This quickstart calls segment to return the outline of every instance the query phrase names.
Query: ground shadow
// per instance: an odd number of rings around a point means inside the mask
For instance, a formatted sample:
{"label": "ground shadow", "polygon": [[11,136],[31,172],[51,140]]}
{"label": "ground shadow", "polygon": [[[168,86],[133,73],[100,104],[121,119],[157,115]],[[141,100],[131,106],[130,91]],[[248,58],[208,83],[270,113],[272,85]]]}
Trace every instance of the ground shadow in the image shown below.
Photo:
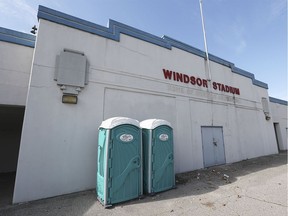
{"label": "ground shadow", "polygon": [[[287,164],[287,151],[283,151],[278,154],[266,156],[261,157],[242,161],[231,164],[229,164],[211,167],[193,171],[179,174],[176,175],[176,189],[172,189],[171,191],[167,191],[156,194],[153,196],[145,196],[145,198],[140,200],[135,200],[128,202],[119,204],[123,206],[130,205],[137,203],[141,203],[150,202],[157,200],[162,200],[194,195],[199,195],[211,192],[218,189],[219,187],[236,182],[238,178],[249,174],[258,172],[267,169],[280,166]],[[172,191],[177,189],[177,192]]]}

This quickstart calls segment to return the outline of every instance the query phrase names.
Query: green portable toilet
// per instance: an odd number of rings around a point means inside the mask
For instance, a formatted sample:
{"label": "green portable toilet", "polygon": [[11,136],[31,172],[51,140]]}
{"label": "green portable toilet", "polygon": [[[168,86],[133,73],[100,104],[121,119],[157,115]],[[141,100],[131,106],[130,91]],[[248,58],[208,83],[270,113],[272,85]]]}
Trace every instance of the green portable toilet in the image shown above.
{"label": "green portable toilet", "polygon": [[98,141],[97,180],[96,187],[98,200],[107,208],[113,204],[133,199],[139,197],[143,194],[142,157],[142,144],[141,129],[138,121],[136,120],[124,117],[115,117],[103,121],[99,128]]}
{"label": "green portable toilet", "polygon": [[160,119],[148,119],[140,123],[140,127],[142,128],[143,156],[143,185],[144,193],[152,194],[158,192],[164,191],[175,187],[174,161],[173,148],[173,130],[170,123],[164,120]]}

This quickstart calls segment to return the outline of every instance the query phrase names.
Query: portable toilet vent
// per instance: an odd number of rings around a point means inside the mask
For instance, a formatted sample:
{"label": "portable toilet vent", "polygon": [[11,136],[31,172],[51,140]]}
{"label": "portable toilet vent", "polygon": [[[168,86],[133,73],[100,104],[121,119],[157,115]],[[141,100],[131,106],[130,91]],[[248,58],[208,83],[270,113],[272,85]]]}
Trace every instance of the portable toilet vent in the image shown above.
{"label": "portable toilet vent", "polygon": [[170,189],[175,187],[174,163],[173,146],[173,130],[170,123],[164,120],[158,119],[148,119],[140,123],[140,127],[142,128],[143,154],[144,158],[143,159],[143,186],[144,192],[149,194],[159,192]]}
{"label": "portable toilet vent", "polygon": [[97,182],[96,187],[98,199],[106,208],[113,204],[137,198],[143,194],[142,157],[142,144],[141,129],[138,121],[136,120],[124,117],[115,117],[103,121],[99,128],[98,146],[97,175]]}

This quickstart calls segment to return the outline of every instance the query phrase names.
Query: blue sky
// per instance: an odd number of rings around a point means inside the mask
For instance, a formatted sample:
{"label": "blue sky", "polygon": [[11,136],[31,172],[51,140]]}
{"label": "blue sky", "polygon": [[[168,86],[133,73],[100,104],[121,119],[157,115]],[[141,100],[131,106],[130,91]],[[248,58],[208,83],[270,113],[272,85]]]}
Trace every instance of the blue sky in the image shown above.
{"label": "blue sky", "polygon": [[[203,0],[203,11],[205,20],[208,49],[210,53],[229,61],[235,64],[235,66],[254,74],[257,79],[268,84],[269,88],[269,95],[281,99],[288,100],[287,91],[287,0]],[[203,35],[201,25],[201,21],[199,5],[199,0],[87,0],[83,1],[59,0],[0,0],[0,26],[11,29],[24,32],[29,33],[33,25],[38,24],[37,19],[38,4],[102,25],[107,26],[108,20],[112,19],[158,36],[166,35],[200,49],[204,51]]]}

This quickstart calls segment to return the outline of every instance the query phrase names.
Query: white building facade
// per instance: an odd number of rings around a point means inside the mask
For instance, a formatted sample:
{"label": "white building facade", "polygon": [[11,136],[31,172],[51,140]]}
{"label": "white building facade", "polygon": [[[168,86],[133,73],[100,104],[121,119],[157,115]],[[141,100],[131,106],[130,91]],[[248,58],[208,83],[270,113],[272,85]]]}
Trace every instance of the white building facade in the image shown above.
{"label": "white building facade", "polygon": [[[112,20],[107,28],[45,7],[40,6],[38,14],[39,24],[37,38],[19,33],[17,41],[12,40],[17,32],[3,29],[0,35],[1,56],[5,56],[6,60],[1,61],[1,79],[0,107],[7,112],[13,107],[25,107],[25,111],[17,166],[16,175],[13,203],[28,201],[95,188],[97,155],[97,130],[102,121],[110,117],[123,116],[136,119],[140,121],[151,118],[164,119],[172,124],[174,135],[174,158],[175,172],[179,173],[219,164],[231,163],[264,155],[275,154],[280,150],[287,150],[287,101],[268,97],[268,85],[255,79],[254,75],[238,68],[232,63],[210,54],[211,80],[206,67],[205,52],[165,36],[161,38]],[[77,104],[62,103],[63,95],[77,98]],[[5,139],[6,146],[0,147],[6,150],[11,141]]]}

